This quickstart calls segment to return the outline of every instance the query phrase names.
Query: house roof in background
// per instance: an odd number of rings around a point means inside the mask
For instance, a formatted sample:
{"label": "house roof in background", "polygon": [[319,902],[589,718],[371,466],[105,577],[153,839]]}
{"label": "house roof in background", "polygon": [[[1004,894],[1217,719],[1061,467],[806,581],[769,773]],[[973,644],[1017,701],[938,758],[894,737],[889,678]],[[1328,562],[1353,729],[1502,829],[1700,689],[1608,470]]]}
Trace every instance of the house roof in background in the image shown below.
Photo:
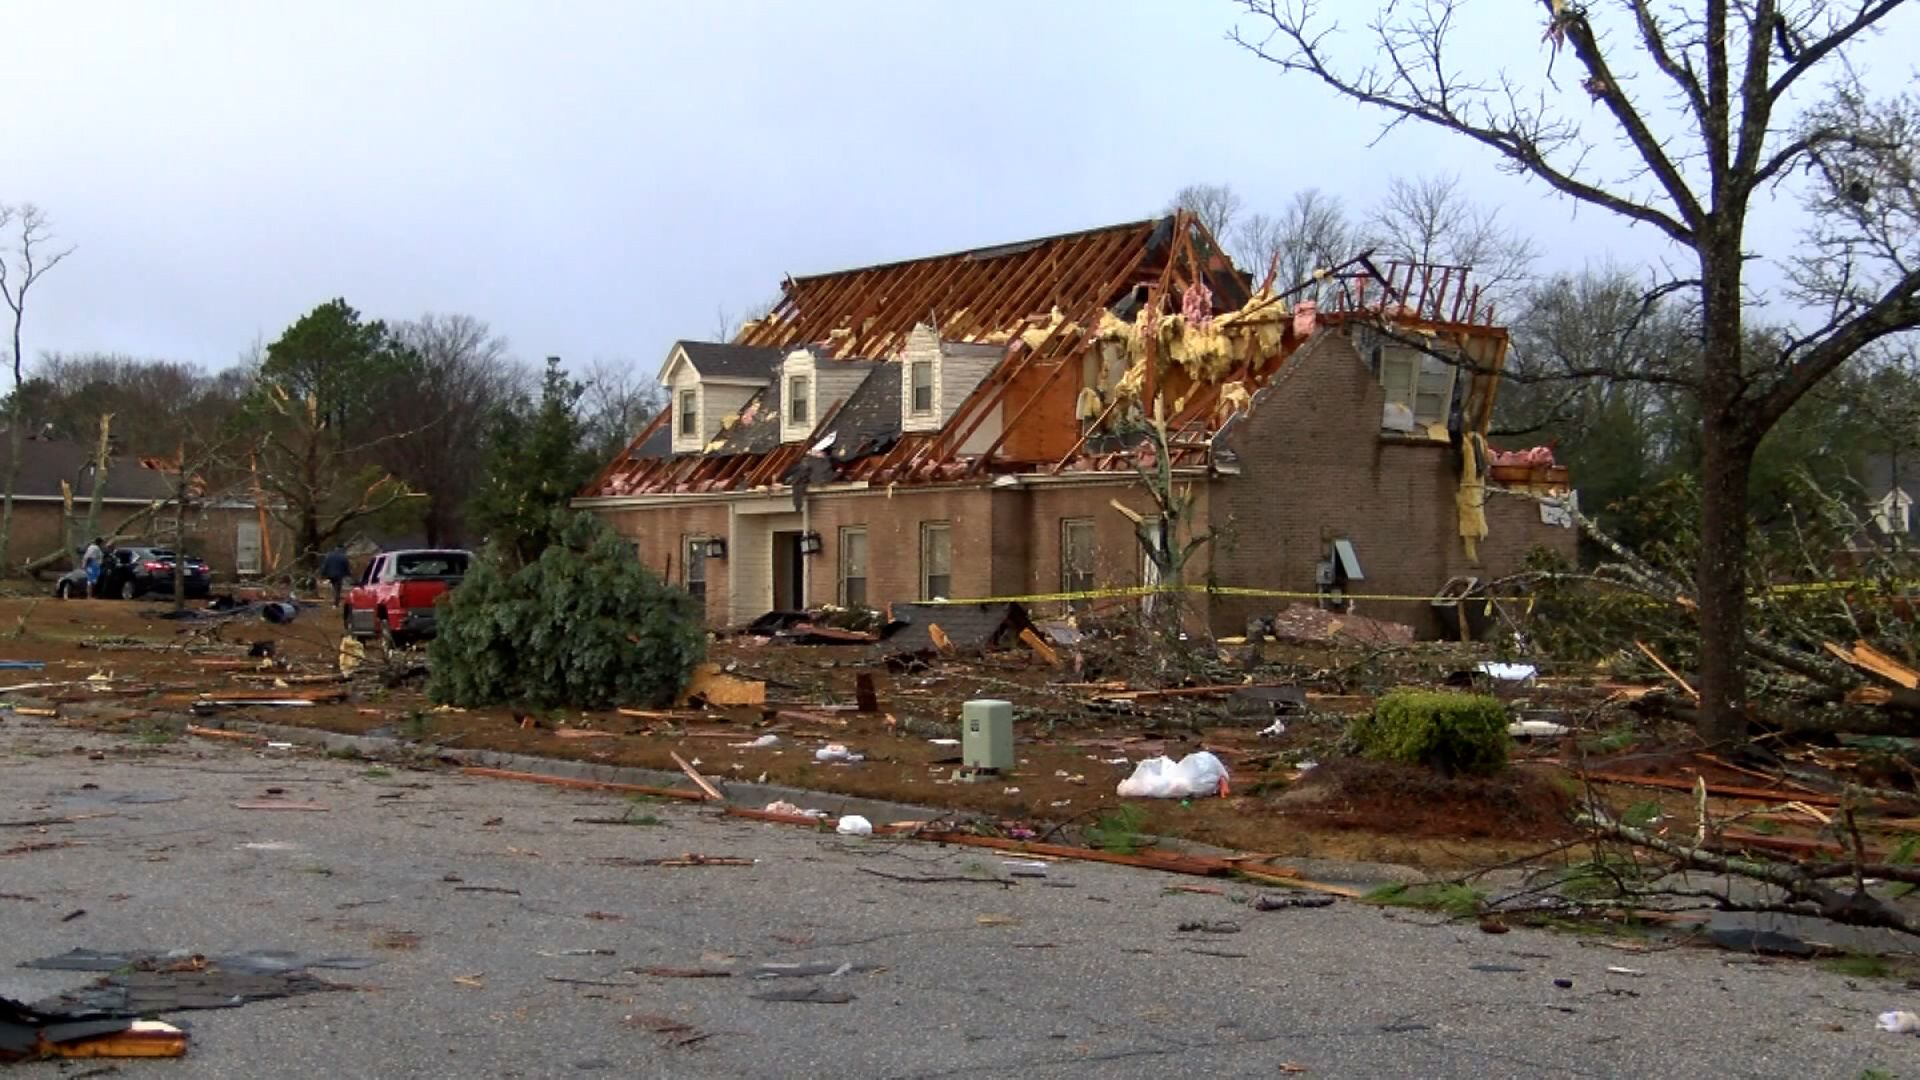
{"label": "house roof in background", "polygon": [[[62,480],[71,486],[75,500],[85,500],[91,497],[93,447],[70,441],[28,439],[23,443],[20,470],[15,486],[15,495],[21,497],[60,498]],[[136,458],[115,456],[110,461],[103,497],[116,500],[154,501],[170,498],[174,493],[172,480],[168,474],[145,466]],[[0,469],[7,469],[11,462],[11,441],[0,432]]]}

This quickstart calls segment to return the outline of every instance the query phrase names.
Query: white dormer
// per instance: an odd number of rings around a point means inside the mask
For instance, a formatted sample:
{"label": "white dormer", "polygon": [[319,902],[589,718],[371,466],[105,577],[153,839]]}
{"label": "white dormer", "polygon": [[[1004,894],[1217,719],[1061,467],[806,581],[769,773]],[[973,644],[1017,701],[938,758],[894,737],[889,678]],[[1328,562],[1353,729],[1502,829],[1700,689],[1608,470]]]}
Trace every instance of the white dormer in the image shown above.
{"label": "white dormer", "polygon": [[[1003,346],[941,341],[933,327],[924,324],[916,326],[909,334],[902,353],[901,390],[901,427],[904,432],[936,432],[945,427],[965,400],[996,367],[1004,355]],[[999,404],[990,409],[966,444],[957,449],[963,453],[980,452],[1000,434]]]}
{"label": "white dormer", "polygon": [[672,431],[672,451],[677,454],[701,452],[719,434],[724,418],[739,412],[767,384],[769,371],[777,369],[774,351],[729,345],[683,341],[675,343],[660,371],[659,381],[669,391]]}
{"label": "white dormer", "polygon": [[781,364],[777,386],[780,397],[781,423],[781,438],[784,443],[806,440],[819,426],[829,410],[848,401],[875,366],[869,362],[840,360],[816,356],[810,349],[802,348],[790,352]]}
{"label": "white dormer", "polygon": [[816,395],[816,361],[811,351],[803,348],[790,352],[783,361],[778,382],[782,442],[794,442],[806,439],[818,421],[818,411],[815,407]]}

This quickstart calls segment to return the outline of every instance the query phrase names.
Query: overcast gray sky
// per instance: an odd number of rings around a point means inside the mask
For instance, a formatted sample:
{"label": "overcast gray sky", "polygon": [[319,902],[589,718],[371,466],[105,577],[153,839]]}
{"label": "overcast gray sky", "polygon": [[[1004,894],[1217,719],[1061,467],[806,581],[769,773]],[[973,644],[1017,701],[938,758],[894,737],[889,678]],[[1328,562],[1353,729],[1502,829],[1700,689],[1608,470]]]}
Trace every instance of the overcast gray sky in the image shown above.
{"label": "overcast gray sky", "polygon": [[[1082,228],[1154,214],[1185,181],[1231,181],[1255,208],[1276,208],[1296,186],[1319,185],[1364,208],[1395,172],[1458,171],[1565,266],[1608,255],[1645,259],[1654,241],[1495,172],[1488,157],[1438,135],[1408,130],[1370,149],[1379,119],[1277,72],[1224,40],[1237,12],[1226,0],[924,3],[883,2],[512,3],[16,2],[5,12],[0,201],[42,203],[78,253],[43,282],[30,317],[27,352],[107,350],[220,365],[336,294],[375,317],[462,311],[488,320],[522,358],[625,359],[651,369],[675,337],[711,337],[719,308],[735,311],[776,294],[781,277]],[[1524,68],[1540,62],[1536,11],[1487,33]]]}

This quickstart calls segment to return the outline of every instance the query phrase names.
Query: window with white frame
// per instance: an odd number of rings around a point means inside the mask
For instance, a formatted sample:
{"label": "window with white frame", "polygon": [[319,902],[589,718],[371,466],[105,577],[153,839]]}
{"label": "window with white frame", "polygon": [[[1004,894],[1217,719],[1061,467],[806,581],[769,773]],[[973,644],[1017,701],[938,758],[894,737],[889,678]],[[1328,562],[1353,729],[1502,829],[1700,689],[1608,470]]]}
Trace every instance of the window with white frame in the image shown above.
{"label": "window with white frame", "polygon": [[1410,431],[1432,424],[1444,424],[1448,420],[1457,370],[1454,364],[1409,348],[1389,347],[1382,350],[1379,367],[1380,379],[1387,398],[1383,427],[1392,430]]}
{"label": "window with white frame", "polygon": [[707,541],[706,537],[693,536],[684,538],[683,545],[685,556],[683,566],[683,583],[687,592],[696,599],[704,603],[706,595],[707,573]]}
{"label": "window with white frame", "polygon": [[684,437],[698,437],[697,391],[693,389],[683,389],[679,395],[679,434]]}
{"label": "window with white frame", "polygon": [[839,601],[845,607],[865,607],[868,602],[868,535],[865,527],[842,527],[839,537],[840,570],[839,581]]}
{"label": "window with white frame", "polygon": [[911,412],[916,415],[932,414],[934,407],[934,381],[933,364],[931,360],[918,360],[910,363],[911,399]]}
{"label": "window with white frame", "polygon": [[1094,588],[1095,523],[1091,518],[1062,519],[1061,526],[1061,560],[1060,587],[1063,592],[1087,591]]}
{"label": "window with white frame", "polygon": [[791,425],[806,424],[810,422],[809,413],[810,396],[809,389],[810,381],[807,375],[793,375],[788,379],[787,423]]}
{"label": "window with white frame", "polygon": [[926,600],[949,597],[951,590],[951,528],[948,522],[926,522],[921,525],[921,599]]}

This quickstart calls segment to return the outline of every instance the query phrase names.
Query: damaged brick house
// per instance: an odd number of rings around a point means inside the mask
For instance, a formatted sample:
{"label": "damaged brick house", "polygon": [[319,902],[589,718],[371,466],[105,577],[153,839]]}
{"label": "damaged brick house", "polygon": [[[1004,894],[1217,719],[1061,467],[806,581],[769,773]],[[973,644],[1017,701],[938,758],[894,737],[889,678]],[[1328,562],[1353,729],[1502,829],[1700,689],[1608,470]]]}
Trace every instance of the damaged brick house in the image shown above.
{"label": "damaged brick house", "polygon": [[[1483,440],[1508,340],[1459,268],[1350,263],[1285,296],[1239,272],[1188,214],[786,281],[780,304],[728,343],[676,342],[659,372],[671,404],[583,490],[577,504],[605,516],[653,567],[702,597],[712,624],[739,624],[768,611],[834,603],[872,606],[928,598],[1021,597],[1155,584],[1158,569],[1141,539],[1169,526],[1184,537],[1213,533],[1184,569],[1195,609],[1221,633],[1296,601],[1247,591],[1283,592],[1440,632],[1429,598],[1454,578],[1513,574],[1538,545],[1572,555],[1575,536],[1552,506],[1497,494],[1509,485],[1547,494],[1566,492],[1566,472],[1546,462],[1501,463]],[[1160,472],[1150,420],[1163,418],[1166,473],[1192,499],[1183,519],[1167,525],[1146,474]]]}

